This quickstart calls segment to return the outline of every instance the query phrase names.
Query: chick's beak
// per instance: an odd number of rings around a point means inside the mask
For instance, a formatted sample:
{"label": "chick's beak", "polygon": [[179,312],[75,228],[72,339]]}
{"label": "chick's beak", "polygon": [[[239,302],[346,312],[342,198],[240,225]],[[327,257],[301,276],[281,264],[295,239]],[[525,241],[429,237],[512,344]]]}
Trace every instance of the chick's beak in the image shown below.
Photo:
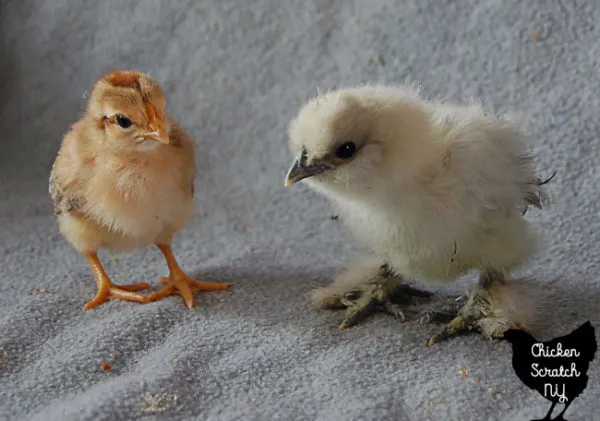
{"label": "chick's beak", "polygon": [[154,107],[149,103],[145,103],[146,112],[150,122],[149,129],[153,130],[145,134],[144,138],[154,140],[163,144],[169,144],[170,142],[168,133],[165,127],[164,121],[158,116]]}
{"label": "chick's beak", "polygon": [[161,125],[155,130],[151,132],[146,133],[144,137],[147,139],[155,140],[156,141],[166,145],[170,143],[170,141],[168,133],[165,128]]}
{"label": "chick's beak", "polygon": [[285,187],[288,187],[302,180],[313,176],[321,173],[329,169],[328,165],[322,163],[318,163],[306,164],[306,154],[303,150],[299,155],[289,170],[286,177],[285,183]]}

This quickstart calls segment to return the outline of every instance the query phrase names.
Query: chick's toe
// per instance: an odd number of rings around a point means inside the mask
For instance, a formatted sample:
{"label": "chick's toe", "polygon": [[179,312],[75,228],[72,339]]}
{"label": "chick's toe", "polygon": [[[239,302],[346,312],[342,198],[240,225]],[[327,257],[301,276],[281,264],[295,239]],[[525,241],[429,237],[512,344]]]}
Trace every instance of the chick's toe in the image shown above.
{"label": "chick's toe", "polygon": [[125,285],[120,286],[114,285],[108,286],[107,288],[99,290],[95,298],[90,301],[84,306],[83,310],[90,310],[111,299],[113,299],[143,303],[149,302],[149,297],[134,291],[150,289],[150,285],[143,283],[139,284]]}
{"label": "chick's toe", "polygon": [[430,323],[449,323],[456,317],[461,309],[467,303],[469,296],[459,296],[459,297],[447,299],[438,309],[424,313],[419,319],[419,324],[424,325]]}
{"label": "chick's toe", "polygon": [[90,253],[85,256],[94,275],[98,290],[95,298],[90,301],[84,306],[84,310],[90,310],[111,299],[114,299],[144,303],[149,301],[148,297],[137,292],[138,291],[151,288],[149,284],[145,283],[141,283],[126,285],[117,285],[113,284],[101,265],[96,253]]}
{"label": "chick's toe", "polygon": [[341,303],[347,307],[345,317],[338,329],[344,329],[355,325],[363,319],[376,312],[383,312],[397,317],[403,322],[407,320],[401,306],[413,304],[415,298],[428,298],[431,294],[427,292],[416,289],[404,284],[400,283],[400,279],[387,277],[359,288],[361,290],[354,290],[344,295],[341,299]]}
{"label": "chick's toe", "polygon": [[481,289],[468,298],[459,297],[452,303],[444,305],[440,311],[429,313],[421,318],[421,323],[426,321],[433,322],[447,322],[441,330],[430,338],[428,345],[430,347],[437,343],[461,333],[465,333],[474,329],[478,329],[478,322],[487,317],[487,311],[489,304]]}
{"label": "chick's toe", "polygon": [[182,296],[188,308],[194,308],[194,302],[192,292],[197,291],[214,291],[225,290],[229,288],[231,284],[206,282],[193,279],[183,272],[176,271],[176,273],[172,273],[169,277],[161,278],[160,283],[166,285],[165,287],[149,295],[149,300],[154,301],[172,295],[178,294]]}
{"label": "chick's toe", "polygon": [[216,291],[228,289],[232,285],[225,283],[215,283],[196,280],[187,275],[180,267],[173,253],[170,245],[156,244],[165,257],[170,273],[168,277],[164,277],[160,279],[159,283],[167,286],[149,295],[149,300],[154,301],[172,295],[178,294],[182,296],[187,307],[192,309],[194,306],[193,291]]}
{"label": "chick's toe", "polygon": [[493,270],[486,270],[481,275],[477,290],[469,297],[460,297],[444,305],[441,311],[426,314],[420,321],[443,322],[448,322],[439,332],[431,337],[428,344],[429,348],[436,343],[457,335],[474,330],[480,332],[483,336],[491,339],[503,337],[505,331],[512,328],[521,329],[529,329],[534,321],[534,310],[527,292],[522,285],[507,282],[503,274]]}

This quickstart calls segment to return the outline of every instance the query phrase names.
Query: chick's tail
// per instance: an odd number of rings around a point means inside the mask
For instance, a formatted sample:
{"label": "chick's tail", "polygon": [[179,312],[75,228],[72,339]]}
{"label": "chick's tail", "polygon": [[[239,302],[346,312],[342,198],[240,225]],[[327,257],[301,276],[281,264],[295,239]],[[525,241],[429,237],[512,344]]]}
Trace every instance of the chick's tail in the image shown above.
{"label": "chick's tail", "polygon": [[550,197],[548,193],[545,189],[545,186],[553,180],[557,173],[556,169],[550,176],[545,179],[540,178],[536,178],[532,181],[523,185],[523,193],[524,203],[521,209],[522,216],[527,213],[529,206],[532,206],[538,209],[542,209],[550,204]]}

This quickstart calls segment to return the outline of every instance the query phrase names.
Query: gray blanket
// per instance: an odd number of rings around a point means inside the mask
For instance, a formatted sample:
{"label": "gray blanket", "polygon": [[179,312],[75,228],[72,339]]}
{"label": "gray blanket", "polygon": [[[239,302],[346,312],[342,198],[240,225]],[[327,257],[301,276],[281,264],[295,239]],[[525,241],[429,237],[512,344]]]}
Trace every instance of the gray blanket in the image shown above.
{"label": "gray blanket", "polygon": [[[568,332],[587,319],[600,328],[600,188],[600,77],[600,9],[595,1],[395,0],[359,1],[325,0],[187,1],[2,0],[0,20],[0,418],[30,420],[95,420],[170,419],[225,420],[525,420],[543,417],[550,403],[519,382],[511,367],[512,350],[507,342],[491,342],[476,335],[464,336],[428,349],[425,344],[437,326],[420,327],[414,320],[404,324],[380,314],[352,329],[337,331],[342,313],[315,309],[308,298],[309,290],[328,283],[333,274],[362,252],[331,215],[326,200],[301,185],[285,191],[282,181],[292,158],[287,147],[286,126],[301,104],[319,88],[325,89],[369,81],[420,81],[428,94],[460,101],[479,99],[490,108],[515,112],[530,135],[542,175],[559,170],[550,188],[555,204],[548,210],[527,214],[545,235],[546,245],[523,271],[537,289],[542,318],[541,340]],[[183,267],[196,277],[235,284],[229,292],[196,294],[197,308],[188,311],[179,296],[144,305],[114,301],[85,313],[81,306],[96,294],[95,283],[85,261],[58,235],[47,190],[48,173],[63,134],[82,112],[86,94],[98,76],[112,68],[134,68],[148,72],[163,85],[171,111],[198,141],[197,213],[173,245]],[[154,285],[167,269],[158,250],[151,248],[124,255],[100,254],[109,274],[119,283],[148,281]],[[568,420],[598,420],[600,365],[599,358],[590,369],[590,386],[566,413]],[[463,293],[474,281],[472,276],[446,289],[453,294]],[[102,371],[100,363],[110,363],[112,370]]]}

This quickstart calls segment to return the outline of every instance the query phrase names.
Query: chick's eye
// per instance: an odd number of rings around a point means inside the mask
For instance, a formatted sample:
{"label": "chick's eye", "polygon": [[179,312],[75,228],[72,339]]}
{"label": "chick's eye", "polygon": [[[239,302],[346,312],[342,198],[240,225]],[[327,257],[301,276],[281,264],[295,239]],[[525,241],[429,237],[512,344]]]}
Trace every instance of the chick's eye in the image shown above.
{"label": "chick's eye", "polygon": [[122,128],[128,128],[133,124],[132,120],[122,115],[117,115],[116,117],[116,121],[118,125]]}
{"label": "chick's eye", "polygon": [[337,157],[343,159],[348,159],[352,157],[355,153],[356,151],[356,145],[352,142],[347,142],[343,144],[336,150],[335,154],[336,156]]}

